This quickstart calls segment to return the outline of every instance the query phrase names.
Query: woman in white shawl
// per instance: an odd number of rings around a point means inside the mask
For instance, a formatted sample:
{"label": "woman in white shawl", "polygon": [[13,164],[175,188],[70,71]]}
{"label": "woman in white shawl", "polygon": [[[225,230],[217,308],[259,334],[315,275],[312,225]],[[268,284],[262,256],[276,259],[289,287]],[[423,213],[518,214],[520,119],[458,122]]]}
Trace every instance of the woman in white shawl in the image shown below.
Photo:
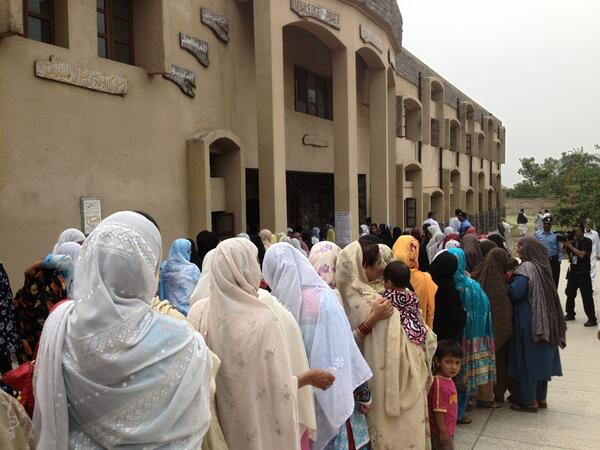
{"label": "woman in white shawl", "polygon": [[119,212],[110,216],[100,223],[83,245],[76,269],[76,279],[71,302],[64,302],[48,317],[42,334],[34,379],[35,398],[34,425],[39,449],[94,448],[199,448],[210,423],[209,386],[212,366],[209,352],[201,336],[191,330],[186,323],[152,312],[150,302],[157,289],[161,247],[161,234],[151,222],[139,214],[131,212]]}
{"label": "woman in white shawl", "polygon": [[409,340],[401,324],[398,310],[394,308],[390,318],[377,322],[373,327],[368,324],[373,307],[381,301],[381,296],[369,285],[369,276],[365,270],[366,264],[363,260],[363,250],[359,241],[355,241],[339,253],[336,266],[336,285],[340,292],[351,326],[363,336],[362,345],[363,353],[373,372],[373,378],[368,382],[372,393],[373,408],[367,417],[372,450],[403,450],[408,448],[421,449],[429,448],[430,442],[427,414],[427,392],[431,383],[431,374],[424,349]]}
{"label": "woman in white shawl", "polygon": [[298,388],[304,385],[293,372],[290,352],[283,327],[276,315],[268,304],[260,300],[258,290],[261,278],[257,247],[250,241],[240,237],[222,241],[215,250],[210,273],[210,294],[207,300],[196,302],[191,309],[188,319],[204,336],[209,347],[221,360],[222,364],[217,377],[217,404],[220,422],[230,450],[299,449]]}
{"label": "woman in white shawl", "polygon": [[335,294],[319,276],[301,252],[287,244],[283,243],[272,245],[266,253],[263,263],[263,275],[274,295],[287,306],[300,326],[310,367],[314,369],[331,370],[337,379],[330,390],[315,392],[315,400],[317,424],[317,438],[312,446],[312,450],[321,450],[338,435],[342,426],[353,413],[355,405],[353,390],[372,377],[372,373],[356,344],[347,318]]}
{"label": "woman in white shawl", "polygon": [[190,298],[190,307],[200,300],[208,298],[210,294],[210,273],[212,269],[212,265],[215,249],[208,251],[203,260],[202,267],[202,272],[197,284]]}
{"label": "woman in white shawl", "polygon": [[431,238],[427,244],[426,248],[429,261],[431,263],[439,251],[443,250],[444,248],[443,242],[446,236],[441,230],[439,226],[434,224],[429,227],[427,231],[430,233]]}
{"label": "woman in white shawl", "polygon": [[69,242],[74,242],[82,245],[86,238],[83,232],[75,228],[69,228],[61,232],[55,245],[54,246],[52,253],[56,254],[59,246],[64,243]]}

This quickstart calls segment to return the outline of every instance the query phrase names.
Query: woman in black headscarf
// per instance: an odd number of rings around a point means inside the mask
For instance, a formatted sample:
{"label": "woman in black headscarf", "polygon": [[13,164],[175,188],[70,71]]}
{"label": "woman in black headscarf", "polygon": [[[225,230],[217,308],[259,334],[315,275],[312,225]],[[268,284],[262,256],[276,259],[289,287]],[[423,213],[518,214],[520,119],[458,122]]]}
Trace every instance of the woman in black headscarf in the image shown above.
{"label": "woman in black headscarf", "polygon": [[201,270],[201,265],[202,263],[200,259],[196,248],[196,244],[193,239],[187,239],[190,243],[191,245],[190,262],[194,264]]}
{"label": "woman in black headscarf", "polygon": [[466,322],[466,313],[464,309],[463,304],[456,289],[453,275],[456,272],[458,265],[457,257],[445,250],[436,255],[430,266],[430,273],[438,288],[435,295],[435,308],[433,328],[438,337],[438,341],[446,339],[452,339],[456,341]]}
{"label": "woman in black headscarf", "polygon": [[391,247],[389,248],[393,248],[393,245],[396,241],[402,234],[402,231],[400,227],[394,227],[393,230],[392,237],[393,243]]}
{"label": "woman in black headscarf", "polygon": [[200,267],[201,268],[205,255],[210,251],[217,247],[219,243],[219,239],[217,234],[213,232],[207,230],[203,230],[196,236],[197,249]]}

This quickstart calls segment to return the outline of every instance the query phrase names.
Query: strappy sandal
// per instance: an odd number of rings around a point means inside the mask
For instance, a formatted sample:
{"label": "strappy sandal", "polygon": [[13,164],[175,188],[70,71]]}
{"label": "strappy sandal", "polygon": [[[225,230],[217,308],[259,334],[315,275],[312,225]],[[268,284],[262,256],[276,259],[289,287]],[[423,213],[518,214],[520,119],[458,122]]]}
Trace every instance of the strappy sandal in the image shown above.
{"label": "strappy sandal", "polygon": [[525,404],[520,404],[516,405],[514,404],[509,407],[513,410],[520,411],[520,412],[537,413],[538,411],[538,407],[523,405]]}
{"label": "strappy sandal", "polygon": [[472,423],[472,419],[467,417],[464,417],[457,420],[457,424],[461,425],[465,425],[470,424]]}

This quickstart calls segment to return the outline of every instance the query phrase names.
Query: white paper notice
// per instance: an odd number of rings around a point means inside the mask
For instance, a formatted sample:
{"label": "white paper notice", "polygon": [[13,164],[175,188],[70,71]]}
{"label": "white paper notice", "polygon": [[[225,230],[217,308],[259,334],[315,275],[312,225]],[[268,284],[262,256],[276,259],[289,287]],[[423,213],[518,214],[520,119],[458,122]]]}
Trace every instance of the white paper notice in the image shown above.
{"label": "white paper notice", "polygon": [[89,235],[100,222],[102,220],[101,205],[101,200],[98,198],[81,198],[80,205],[81,208],[82,224],[83,231],[86,236]]}
{"label": "white paper notice", "polygon": [[352,242],[352,217],[350,212],[335,212],[335,223],[336,243],[342,248],[348,245]]}

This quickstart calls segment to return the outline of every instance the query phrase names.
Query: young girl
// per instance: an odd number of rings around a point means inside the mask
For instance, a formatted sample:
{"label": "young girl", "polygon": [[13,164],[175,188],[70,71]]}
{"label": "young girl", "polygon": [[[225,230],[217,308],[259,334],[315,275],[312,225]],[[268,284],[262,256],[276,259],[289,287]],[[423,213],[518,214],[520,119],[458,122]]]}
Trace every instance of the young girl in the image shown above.
{"label": "young girl", "polygon": [[408,338],[413,342],[420,345],[424,344],[427,332],[420,309],[418,296],[413,292],[410,282],[410,270],[407,265],[399,261],[393,261],[386,266],[383,273],[385,291],[382,296],[388,300],[399,311],[402,325],[406,332]]}
{"label": "young girl", "polygon": [[428,399],[432,450],[454,450],[453,437],[455,432],[458,412],[458,399],[456,387],[452,378],[459,373],[463,354],[461,346],[454,340],[441,340],[438,345],[434,358],[435,368],[434,381],[430,389]]}

